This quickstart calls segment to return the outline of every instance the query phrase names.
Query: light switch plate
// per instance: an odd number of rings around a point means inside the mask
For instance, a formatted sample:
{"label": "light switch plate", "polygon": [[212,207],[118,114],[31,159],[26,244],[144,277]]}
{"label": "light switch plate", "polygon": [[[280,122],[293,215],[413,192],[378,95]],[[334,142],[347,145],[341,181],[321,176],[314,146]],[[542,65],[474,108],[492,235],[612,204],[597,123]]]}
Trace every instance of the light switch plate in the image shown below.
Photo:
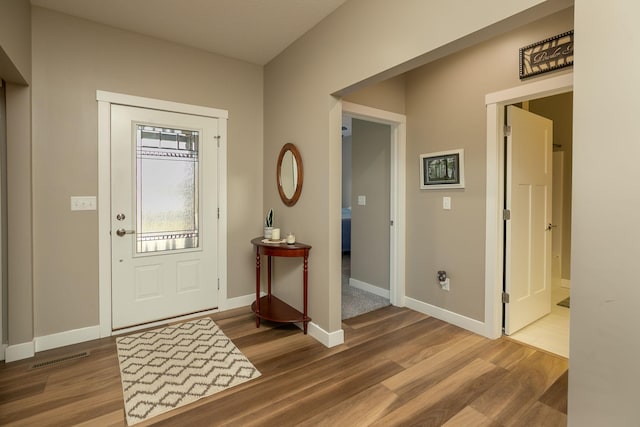
{"label": "light switch plate", "polygon": [[96,210],[96,196],[72,196],[71,199],[71,211],[92,210]]}
{"label": "light switch plate", "polygon": [[358,205],[364,206],[365,204],[366,206],[366,196],[362,195],[360,195],[357,197]]}
{"label": "light switch plate", "polygon": [[443,198],[443,209],[448,210],[452,209],[451,208],[451,197],[446,196],[444,197]]}

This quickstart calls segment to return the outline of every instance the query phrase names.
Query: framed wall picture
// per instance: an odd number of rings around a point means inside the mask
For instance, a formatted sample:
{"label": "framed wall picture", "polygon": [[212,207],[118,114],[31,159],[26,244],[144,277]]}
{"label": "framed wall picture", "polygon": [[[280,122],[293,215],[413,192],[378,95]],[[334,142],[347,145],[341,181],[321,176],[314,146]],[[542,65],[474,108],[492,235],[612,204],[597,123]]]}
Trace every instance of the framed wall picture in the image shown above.
{"label": "framed wall picture", "polygon": [[437,152],[420,155],[420,189],[441,189],[464,188],[464,149],[458,149],[456,150]]}
{"label": "framed wall picture", "polygon": [[573,65],[574,59],[574,32],[572,30],[532,44],[519,49],[519,78],[523,79],[559,69]]}

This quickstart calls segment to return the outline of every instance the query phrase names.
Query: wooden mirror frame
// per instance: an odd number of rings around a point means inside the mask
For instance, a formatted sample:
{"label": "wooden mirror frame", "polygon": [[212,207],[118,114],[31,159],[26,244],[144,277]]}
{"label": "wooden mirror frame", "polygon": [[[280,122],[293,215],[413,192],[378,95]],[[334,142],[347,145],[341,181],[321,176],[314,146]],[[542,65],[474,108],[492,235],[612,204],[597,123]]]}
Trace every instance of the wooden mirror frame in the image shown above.
{"label": "wooden mirror frame", "polygon": [[[291,143],[286,143],[281,150],[277,162],[276,170],[278,191],[283,203],[288,206],[293,206],[298,200],[301,194],[303,182],[303,169],[301,156],[296,146]],[[296,162],[297,172],[297,181],[295,184],[295,191],[291,198],[287,197],[284,191],[282,183],[281,171],[283,159],[287,151],[291,152]]]}

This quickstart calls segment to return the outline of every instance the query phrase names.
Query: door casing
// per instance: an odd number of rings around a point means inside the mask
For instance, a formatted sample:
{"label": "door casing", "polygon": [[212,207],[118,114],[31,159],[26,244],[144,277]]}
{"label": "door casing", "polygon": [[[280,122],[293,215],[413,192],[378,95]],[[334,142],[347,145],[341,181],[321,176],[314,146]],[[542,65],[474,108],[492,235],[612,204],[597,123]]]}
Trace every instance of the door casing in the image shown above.
{"label": "door casing", "polygon": [[[225,310],[227,298],[227,189],[226,148],[228,111],[213,108],[103,91],[98,90],[95,95],[98,102],[98,183],[99,279],[99,319],[100,337],[111,336],[114,332],[111,325],[111,217],[111,169],[110,165],[111,141],[110,129],[111,125],[111,105],[114,104],[216,118],[220,119],[219,133],[221,142],[218,153],[218,202],[220,210],[218,224],[218,245],[217,252],[219,268],[218,272],[220,283],[218,309],[211,312]],[[166,323],[166,320],[139,326],[117,330],[118,334]],[[185,319],[192,316],[187,315],[176,319]],[[198,317],[206,313],[197,313]]]}
{"label": "door casing", "polygon": [[573,72],[557,76],[485,95],[485,100],[487,121],[486,170],[486,227],[485,250],[485,310],[484,335],[489,338],[498,339],[502,334],[502,321],[503,307],[502,302],[504,255],[504,242],[503,209],[505,197],[504,187],[505,165],[504,138],[505,106],[511,104],[538,98],[569,92],[573,90]]}

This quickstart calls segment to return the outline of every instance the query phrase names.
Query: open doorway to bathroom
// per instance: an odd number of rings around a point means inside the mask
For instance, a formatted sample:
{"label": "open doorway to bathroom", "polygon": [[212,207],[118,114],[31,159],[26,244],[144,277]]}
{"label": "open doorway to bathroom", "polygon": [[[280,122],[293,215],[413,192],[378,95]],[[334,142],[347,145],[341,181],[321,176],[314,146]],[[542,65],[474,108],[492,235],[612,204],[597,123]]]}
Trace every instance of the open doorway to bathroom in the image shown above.
{"label": "open doorway to bathroom", "polygon": [[551,218],[548,228],[552,238],[550,259],[551,265],[551,297],[549,313],[509,335],[513,339],[568,358],[569,354],[570,293],[571,281],[570,275],[571,237],[572,147],[573,142],[572,131],[573,92],[529,100],[515,105],[520,108],[553,121],[553,132]]}

